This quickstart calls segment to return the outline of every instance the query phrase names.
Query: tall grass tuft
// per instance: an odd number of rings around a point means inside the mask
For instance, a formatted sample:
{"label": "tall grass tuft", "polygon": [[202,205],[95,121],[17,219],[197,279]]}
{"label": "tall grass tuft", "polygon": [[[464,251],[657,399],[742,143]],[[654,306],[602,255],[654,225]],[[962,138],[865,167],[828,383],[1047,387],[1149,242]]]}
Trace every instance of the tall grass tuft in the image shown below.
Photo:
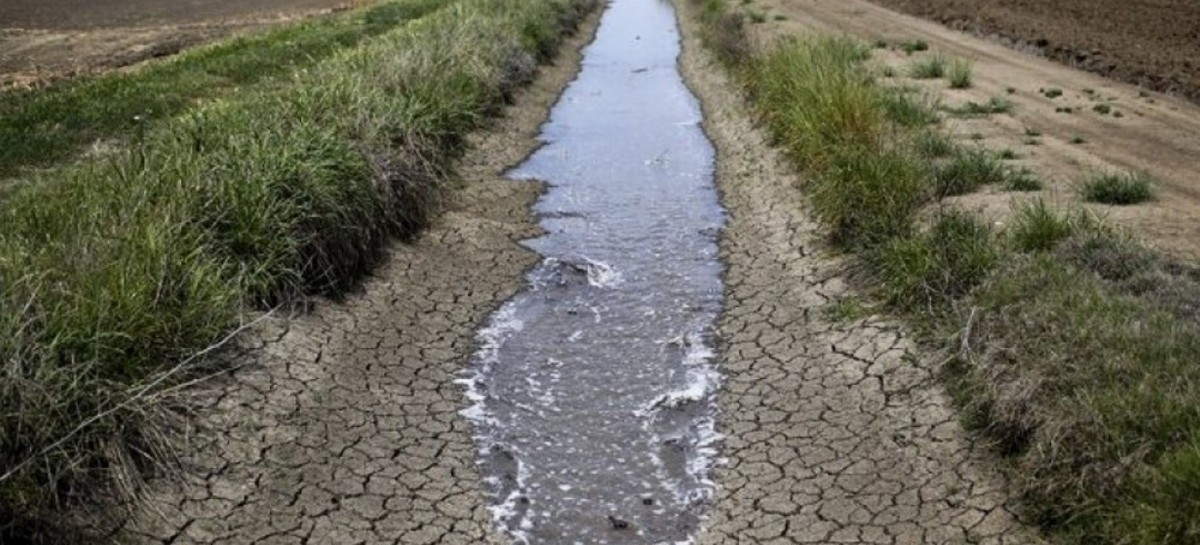
{"label": "tall grass tuft", "polygon": [[805,167],[822,168],[831,162],[832,154],[847,150],[874,149],[885,128],[885,114],[879,106],[882,102],[880,91],[867,71],[860,66],[871,52],[862,44],[847,38],[822,38],[810,40],[790,39],[757,62],[752,72],[755,97],[775,137],[792,158]]}
{"label": "tall grass tuft", "polygon": [[1152,179],[1146,172],[1135,172],[1131,173],[1105,173],[1093,175],[1082,182],[1079,189],[1084,199],[1089,202],[1117,205],[1124,205],[1135,204],[1151,200],[1154,196]]}
{"label": "tall grass tuft", "polygon": [[939,165],[934,169],[935,177],[934,183],[937,194],[942,197],[961,195],[972,192],[985,185],[1003,182],[1006,178],[1007,169],[994,155],[983,149],[960,150],[946,162]]}
{"label": "tall grass tuft", "polygon": [[986,225],[966,213],[952,210],[941,213],[927,232],[892,238],[872,254],[871,259],[883,284],[882,295],[892,306],[906,310],[931,310],[936,312],[963,296],[986,279],[999,259],[999,253],[993,244],[991,231]]}
{"label": "tall grass tuft", "polygon": [[915,61],[909,66],[909,75],[916,79],[936,79],[945,77],[948,65],[948,60],[940,54],[934,54],[933,56]]}
{"label": "tall grass tuft", "polygon": [[952,89],[966,89],[971,87],[973,83],[972,78],[972,65],[970,61],[959,59],[955,59],[949,63],[947,70],[947,78]]}

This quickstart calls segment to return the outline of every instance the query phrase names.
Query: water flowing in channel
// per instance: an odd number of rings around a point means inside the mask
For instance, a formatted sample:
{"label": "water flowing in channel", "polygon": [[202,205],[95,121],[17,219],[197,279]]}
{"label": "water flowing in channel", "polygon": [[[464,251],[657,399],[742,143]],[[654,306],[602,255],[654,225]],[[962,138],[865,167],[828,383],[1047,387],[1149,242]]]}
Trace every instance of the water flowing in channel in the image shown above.
{"label": "water flowing in channel", "polygon": [[708,336],[722,303],[723,288],[715,238],[725,219],[712,181],[713,149],[700,128],[701,109],[678,72],[679,36],[672,7],[663,0],[614,0],[604,15],[595,41],[586,49],[581,73],[564,93],[543,130],[544,147],[511,173],[512,178],[545,180],[551,187],[535,206],[547,234],[525,243],[545,258],[529,275],[527,288],[504,305],[480,334],[481,347],[466,381],[474,405],[465,412],[474,424],[481,466],[497,523],[517,543],[562,545],[574,543],[649,544],[690,542],[714,487],[708,477],[714,460],[714,397],[718,379]]}

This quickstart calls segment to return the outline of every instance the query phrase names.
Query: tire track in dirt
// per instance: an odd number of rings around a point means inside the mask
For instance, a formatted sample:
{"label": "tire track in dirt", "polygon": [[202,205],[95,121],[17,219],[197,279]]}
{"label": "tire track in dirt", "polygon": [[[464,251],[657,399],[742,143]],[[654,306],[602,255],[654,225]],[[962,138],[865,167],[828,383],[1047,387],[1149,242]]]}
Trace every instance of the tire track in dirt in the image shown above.
{"label": "tire track in dirt", "polygon": [[557,97],[579,69],[580,50],[594,33],[598,14],[593,14],[565,46],[555,65],[543,68],[537,82],[522,92],[494,129],[473,138],[473,148],[459,168],[466,183],[442,218],[413,244],[395,244],[389,259],[361,289],[341,303],[319,302],[312,312],[289,319],[272,318],[240,340],[240,358],[252,358],[251,364],[188,395],[195,398],[197,431],[185,460],[191,470],[183,483],[155,482],[143,515],[125,525],[120,538],[135,543],[217,544],[254,543],[359,544],[378,543],[431,544],[499,543],[488,510],[484,507],[468,423],[458,414],[467,402],[454,377],[474,349],[474,330],[495,306],[518,290],[523,274],[538,258],[515,242],[539,233],[528,207],[541,190],[540,184],[506,181],[501,174],[537,147],[538,129]]}
{"label": "tire track in dirt", "polygon": [[727,310],[719,322],[725,386],[720,395],[718,430],[726,436],[723,453],[728,462],[718,472],[719,492],[700,544],[753,543],[1036,543],[1038,537],[1010,514],[1003,480],[987,468],[984,450],[963,432],[952,405],[936,379],[937,365],[921,355],[902,328],[879,316],[839,323],[829,316],[830,305],[852,294],[842,280],[846,266],[822,247],[821,229],[807,213],[796,176],[745,112],[745,102],[700,45],[691,5],[679,1],[685,37],[683,72],[704,105],[707,133],[718,149],[717,180],[731,217],[720,244],[727,267]]}

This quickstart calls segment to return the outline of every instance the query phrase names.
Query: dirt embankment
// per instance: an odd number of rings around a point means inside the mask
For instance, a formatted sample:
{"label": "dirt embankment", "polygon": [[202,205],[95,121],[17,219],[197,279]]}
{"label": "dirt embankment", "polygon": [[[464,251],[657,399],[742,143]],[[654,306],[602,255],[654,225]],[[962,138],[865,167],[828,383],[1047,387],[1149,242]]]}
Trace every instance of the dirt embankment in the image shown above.
{"label": "dirt embankment", "polygon": [[1200,3],[1193,0],[921,0],[871,0],[880,5],[943,23],[950,27],[990,35],[998,35],[1035,49],[1050,58],[1074,66],[1160,91],[1179,94],[1200,101]]}
{"label": "dirt embankment", "polygon": [[345,0],[218,0],[203,2],[139,0],[7,0],[0,3],[0,87],[29,85],[58,78],[113,69],[153,58],[174,54],[186,48],[236,33],[257,30],[276,24],[369,2],[349,2]]}

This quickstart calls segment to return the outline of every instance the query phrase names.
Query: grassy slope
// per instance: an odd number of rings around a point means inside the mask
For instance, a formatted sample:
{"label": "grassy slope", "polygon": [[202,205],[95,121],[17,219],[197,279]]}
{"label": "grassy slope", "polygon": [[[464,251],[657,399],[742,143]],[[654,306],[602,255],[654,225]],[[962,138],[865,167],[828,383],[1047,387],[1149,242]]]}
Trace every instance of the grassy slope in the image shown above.
{"label": "grassy slope", "polygon": [[944,211],[924,220],[917,213],[944,196],[962,193],[988,183],[1016,185],[1029,174],[1003,171],[977,152],[948,149],[912,112],[921,109],[919,98],[905,99],[876,83],[868,66],[869,48],[845,39],[810,37],[784,42],[760,56],[748,55],[739,17],[726,11],[720,0],[706,0],[700,8],[707,42],[746,84],[752,101],[781,146],[808,177],[805,187],[815,214],[829,227],[833,243],[858,255],[879,284],[878,296],[893,310],[909,319],[934,342],[944,339],[954,357],[944,373],[949,388],[963,406],[966,423],[992,439],[1011,466],[1028,513],[1060,541],[1078,543],[1194,544],[1200,542],[1200,367],[1194,360],[1200,352],[1200,271],[1165,261],[1084,213],[1057,214],[1036,201],[1019,210],[1013,225],[998,233],[968,212]]}
{"label": "grassy slope", "polygon": [[[333,56],[273,88],[206,103],[182,117],[164,121],[127,149],[42,173],[0,205],[0,468],[10,469],[26,459],[33,462],[0,480],[0,540],[51,536],[63,526],[57,514],[89,493],[120,493],[142,467],[166,460],[169,446],[162,423],[170,420],[171,410],[143,397],[122,405],[169,366],[206,347],[236,326],[246,310],[305,294],[338,294],[376,263],[387,237],[413,235],[437,209],[437,201],[466,135],[504,104],[510,91],[527,81],[592,3],[585,0],[458,0],[441,10]],[[117,408],[72,436],[68,432],[90,416]],[[190,367],[161,387],[187,377]]]}
{"label": "grassy slope", "polygon": [[84,147],[98,140],[130,138],[142,129],[134,117],[147,121],[169,118],[193,106],[199,100],[217,98],[247,87],[261,86],[315,64],[346,47],[389,30],[409,20],[418,18],[445,4],[447,0],[408,0],[382,4],[365,10],[323,18],[188,51],[165,62],[151,64],[130,72],[115,72],[97,77],[63,82],[46,88],[0,93],[0,178],[15,175],[24,167],[40,167],[77,155]]}

